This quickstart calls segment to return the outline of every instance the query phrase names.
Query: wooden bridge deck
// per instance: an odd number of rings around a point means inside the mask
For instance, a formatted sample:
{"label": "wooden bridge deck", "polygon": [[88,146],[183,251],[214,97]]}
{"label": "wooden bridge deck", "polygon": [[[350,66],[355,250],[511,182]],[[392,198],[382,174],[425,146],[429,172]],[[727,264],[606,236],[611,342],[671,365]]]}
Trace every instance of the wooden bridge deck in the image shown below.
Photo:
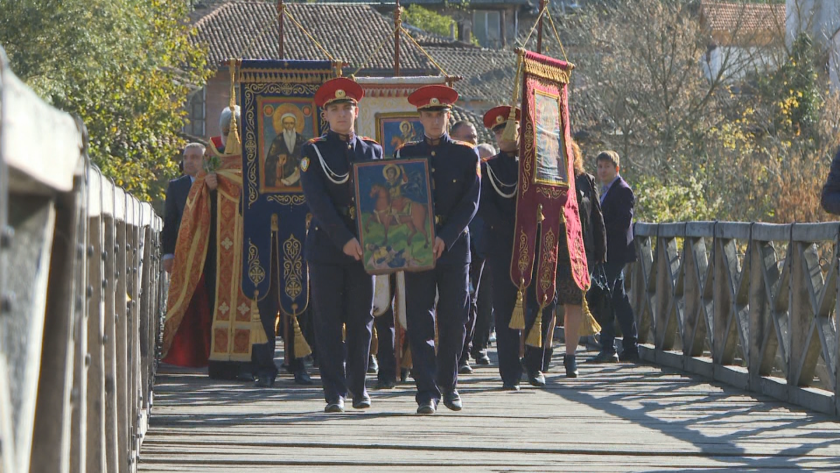
{"label": "wooden bridge deck", "polygon": [[[371,391],[374,406],[366,411],[349,410],[342,415],[324,414],[321,386],[299,387],[287,376],[281,376],[273,389],[264,392],[244,383],[220,383],[209,380],[204,372],[162,368],[158,378],[151,423],[141,450],[140,471],[190,471],[213,472],[264,471],[567,471],[614,471],[735,470],[739,471],[840,470],[840,424],[832,418],[673,371],[649,365],[609,365],[581,364],[581,377],[573,381],[562,377],[562,360],[557,354],[545,389],[524,386],[521,392],[501,392],[495,363],[460,378],[459,385],[466,408],[457,414],[442,407],[435,416],[423,417],[414,414],[413,384],[401,385],[390,391]],[[580,352],[579,359],[591,358],[595,352]]]}

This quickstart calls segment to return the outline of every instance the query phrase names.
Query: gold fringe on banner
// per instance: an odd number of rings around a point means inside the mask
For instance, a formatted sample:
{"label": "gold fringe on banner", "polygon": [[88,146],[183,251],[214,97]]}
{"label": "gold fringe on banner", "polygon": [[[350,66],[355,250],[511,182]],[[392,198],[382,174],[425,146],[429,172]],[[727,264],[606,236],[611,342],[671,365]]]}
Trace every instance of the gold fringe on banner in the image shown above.
{"label": "gold fringe on banner", "polygon": [[585,294],[584,295],[582,305],[583,316],[581,320],[581,326],[579,336],[589,336],[601,332],[601,327],[589,309]]}
{"label": "gold fringe on banner", "polygon": [[302,358],[311,354],[312,352],[311,348],[303,335],[297,316],[292,316],[294,335],[294,358]]}
{"label": "gold fringe on banner", "polygon": [[520,330],[525,330],[524,305],[524,288],[520,288],[517,293],[517,297],[516,301],[509,325],[509,329]]}
{"label": "gold fringe on banner", "polygon": [[251,322],[250,326],[251,344],[262,344],[269,343],[261,320],[257,302],[259,298],[259,292],[255,291],[253,299],[251,301]]}
{"label": "gold fringe on banner", "polygon": [[541,307],[537,314],[535,321],[530,330],[525,342],[526,345],[538,348],[541,348],[543,344],[542,333],[542,314],[544,307]]}

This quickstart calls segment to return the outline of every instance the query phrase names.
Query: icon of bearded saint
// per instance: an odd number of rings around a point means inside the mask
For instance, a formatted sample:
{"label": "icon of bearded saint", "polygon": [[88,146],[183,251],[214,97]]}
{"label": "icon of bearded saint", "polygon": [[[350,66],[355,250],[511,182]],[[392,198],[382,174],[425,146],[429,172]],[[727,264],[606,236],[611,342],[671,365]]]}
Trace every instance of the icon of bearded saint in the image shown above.
{"label": "icon of bearded saint", "polygon": [[298,132],[301,124],[298,114],[279,106],[272,116],[273,127],[276,134],[266,155],[265,164],[265,174],[264,178],[266,187],[293,187],[299,185],[301,153],[301,149],[306,140],[302,134]]}

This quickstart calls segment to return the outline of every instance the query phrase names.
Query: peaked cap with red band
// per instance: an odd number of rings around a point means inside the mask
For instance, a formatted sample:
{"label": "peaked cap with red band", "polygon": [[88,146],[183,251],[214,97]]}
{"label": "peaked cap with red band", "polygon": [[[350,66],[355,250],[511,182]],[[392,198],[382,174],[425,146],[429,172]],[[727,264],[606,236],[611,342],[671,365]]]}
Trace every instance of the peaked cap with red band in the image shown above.
{"label": "peaked cap with red band", "polygon": [[[484,126],[487,128],[492,130],[499,126],[506,124],[509,119],[511,106],[497,106],[486,112],[483,118]],[[515,119],[518,123],[521,119],[521,110],[516,107],[515,114]]]}
{"label": "peaked cap with red band", "polygon": [[321,85],[314,96],[314,100],[317,106],[323,108],[332,103],[342,103],[346,102],[357,103],[364,97],[364,91],[361,86],[354,81],[348,78],[341,77],[328,80]]}
{"label": "peaked cap with red band", "polygon": [[418,89],[408,96],[407,100],[419,110],[448,110],[458,100],[458,93],[450,87],[443,85],[428,85]]}

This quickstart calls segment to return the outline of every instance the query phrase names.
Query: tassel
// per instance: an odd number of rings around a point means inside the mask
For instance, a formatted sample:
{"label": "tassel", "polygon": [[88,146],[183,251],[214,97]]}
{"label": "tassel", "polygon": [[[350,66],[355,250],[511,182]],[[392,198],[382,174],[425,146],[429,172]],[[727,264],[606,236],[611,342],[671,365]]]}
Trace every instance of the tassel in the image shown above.
{"label": "tassel", "polygon": [[583,316],[581,320],[581,326],[579,336],[586,336],[593,335],[601,331],[601,327],[588,307],[588,303],[584,293],[582,308]]}
{"label": "tassel", "polygon": [[410,346],[406,346],[406,348],[401,360],[401,368],[408,369],[412,368],[412,358],[410,348]]}
{"label": "tassel", "polygon": [[525,342],[526,345],[538,348],[541,348],[543,344],[542,335],[542,316],[543,308],[540,308],[537,314],[535,321],[530,330],[527,338]]}
{"label": "tassel", "polygon": [[294,358],[302,358],[311,354],[312,352],[311,348],[303,335],[297,316],[292,316],[294,335]]}
{"label": "tassel", "polygon": [[372,333],[371,345],[370,350],[370,355],[372,355],[376,356],[378,353],[378,332],[374,326]]}
{"label": "tassel", "polygon": [[254,297],[251,301],[251,322],[250,327],[251,343],[252,345],[269,343],[261,319],[257,303],[259,292],[255,290]]}
{"label": "tassel", "polygon": [[509,325],[509,329],[520,330],[525,330],[524,305],[524,301],[523,292],[521,288],[517,293],[517,298],[513,312],[511,318]]}

